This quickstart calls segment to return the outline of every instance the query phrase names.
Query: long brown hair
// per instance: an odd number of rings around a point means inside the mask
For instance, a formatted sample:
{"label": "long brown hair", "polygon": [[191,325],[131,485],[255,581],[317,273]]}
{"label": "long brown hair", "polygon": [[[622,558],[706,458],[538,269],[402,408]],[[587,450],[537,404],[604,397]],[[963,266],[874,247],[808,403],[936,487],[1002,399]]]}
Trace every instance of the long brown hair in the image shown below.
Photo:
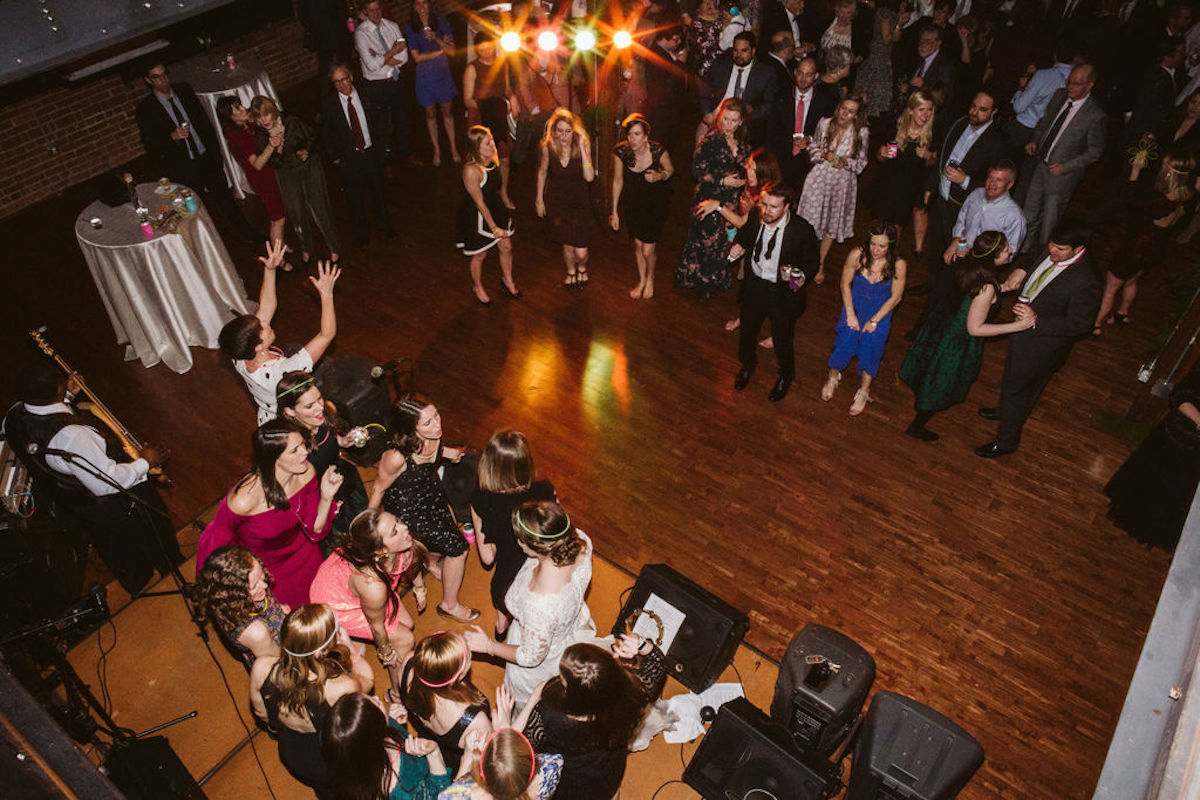
{"label": "long brown hair", "polygon": [[391,773],[389,783],[399,780],[399,776],[391,765],[389,748],[401,749],[405,738],[401,732],[391,727],[384,712],[365,694],[354,692],[345,695],[335,703],[322,731],[321,751],[328,768],[328,783],[338,800],[382,800],[386,774]]}
{"label": "long brown hair", "polygon": [[[228,633],[260,611],[249,598],[249,576],[255,565],[262,563],[250,550],[234,545],[226,545],[213,550],[206,560],[195,582],[195,595],[199,609],[214,619]],[[263,566],[265,578],[270,582],[271,578]]]}
{"label": "long brown hair", "polygon": [[882,274],[884,280],[894,279],[895,275],[895,266],[899,255],[897,250],[898,234],[896,226],[886,221],[874,220],[860,245],[859,271],[869,270],[872,258],[870,250],[871,239],[877,236],[887,237],[888,247],[885,257],[885,264]]}
{"label": "long brown hair", "polygon": [[568,647],[561,657],[558,676],[546,684],[541,701],[571,717],[584,717],[595,731],[597,739],[605,749],[625,749],[633,740],[647,705],[647,698],[640,682],[606,650],[592,644],[578,643]]}
{"label": "long brown hair", "polygon": [[424,637],[416,646],[410,661],[412,674],[412,681],[401,688],[403,703],[408,710],[422,720],[432,719],[436,708],[436,700],[440,697],[452,702],[459,702],[468,705],[479,705],[486,701],[485,696],[474,686],[469,677],[469,668],[464,672],[462,666],[465,660],[469,665],[469,649],[464,639],[458,634],[443,631]]}
{"label": "long brown hair", "polygon": [[566,108],[558,107],[552,114],[545,125],[541,145],[546,149],[548,153],[552,153],[561,161],[563,154],[560,150],[554,132],[559,122],[566,121],[571,127],[573,133],[569,156],[570,160],[581,157],[581,150],[583,143],[587,141],[587,134],[579,117]]}
{"label": "long brown hair", "polygon": [[[392,584],[392,577],[382,566],[387,554],[382,552],[382,543],[378,528],[385,514],[392,515],[380,509],[367,509],[356,516],[351,522],[343,544],[337,551],[338,555],[360,571],[372,575],[381,581],[386,588],[385,618],[390,622],[400,609],[400,593]],[[424,546],[413,538],[409,563],[399,578],[399,585],[411,588],[414,579],[422,573],[426,565],[427,552]]]}
{"label": "long brown hair", "polygon": [[289,510],[290,503],[284,490],[276,478],[275,467],[277,460],[287,450],[287,441],[291,434],[297,434],[306,445],[310,440],[308,433],[300,424],[288,419],[278,418],[267,422],[257,428],[252,436],[252,458],[251,469],[234,487],[235,493],[257,477],[267,502],[275,510]]}
{"label": "long brown hair", "polygon": [[513,510],[512,527],[517,539],[536,554],[548,557],[554,566],[564,566],[574,563],[584,546],[566,512],[559,503],[551,501],[530,501]]}
{"label": "long brown hair", "polygon": [[324,686],[326,681],[350,672],[351,656],[346,647],[336,641],[337,620],[332,609],[323,604],[308,604],[294,610],[284,619],[280,633],[281,655],[271,670],[268,679],[279,692],[280,709],[297,716],[307,717],[307,705],[324,700]]}
{"label": "long brown hair", "polygon": [[861,146],[861,134],[858,122],[858,115],[863,105],[859,97],[852,95],[844,98],[838,103],[833,114],[829,119],[829,123],[826,130],[822,145],[826,150],[834,151],[838,134],[837,121],[838,113],[844,104],[852,101],[857,107],[856,112],[850,123],[850,129],[852,136],[852,144],[851,155],[857,154]]}
{"label": "long brown hair", "polygon": [[998,269],[995,260],[998,254],[1004,250],[1008,243],[1005,236],[1001,231],[983,231],[978,235],[967,253],[953,262],[954,292],[947,298],[948,304],[947,308],[952,313],[956,312],[965,297],[973,297],[979,293],[984,286],[996,282]]}
{"label": "long brown hair", "polygon": [[509,492],[526,487],[531,483],[535,475],[533,459],[527,438],[520,431],[506,430],[495,433],[489,440],[480,458],[478,473],[479,487],[485,491],[498,492]]}

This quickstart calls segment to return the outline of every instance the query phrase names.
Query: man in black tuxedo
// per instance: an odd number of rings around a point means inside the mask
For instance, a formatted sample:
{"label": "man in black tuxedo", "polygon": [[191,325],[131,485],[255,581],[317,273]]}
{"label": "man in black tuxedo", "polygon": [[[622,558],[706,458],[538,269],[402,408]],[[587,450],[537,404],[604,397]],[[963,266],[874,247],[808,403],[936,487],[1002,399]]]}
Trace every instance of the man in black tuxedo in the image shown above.
{"label": "man in black tuxedo", "polygon": [[361,246],[368,245],[369,233],[365,204],[366,196],[370,195],[379,229],[390,239],[395,235],[386,207],[385,180],[386,161],[383,155],[387,137],[386,110],[381,104],[356,90],[350,68],[336,63],[329,73],[335,91],[326,93],[322,99],[322,136],[328,157],[339,170],[357,239]]}
{"label": "man in black tuxedo", "polygon": [[758,204],[739,231],[730,252],[731,260],[747,255],[747,264],[740,316],[739,356],[741,367],[735,378],[734,389],[740,391],[747,386],[757,364],[757,343],[763,319],[769,319],[773,344],[778,366],[778,377],[767,398],[773,403],[785,397],[794,378],[794,333],[796,321],[805,308],[805,286],[816,274],[819,264],[819,242],[812,226],[801,217],[788,211],[795,200],[785,185],[771,181],[764,186]]}
{"label": "man in black tuxedo", "polygon": [[1006,157],[1009,147],[1007,138],[1001,126],[995,123],[996,99],[987,91],[980,91],[974,97],[967,114],[952,123],[938,151],[937,172],[927,206],[929,213],[929,235],[932,240],[927,243],[927,285],[909,290],[919,294],[922,288],[931,289],[944,267],[942,254],[951,238],[953,228],[963,203],[970,192],[984,185],[991,166]]}
{"label": "man in black tuxedo", "polygon": [[773,33],[768,41],[768,51],[761,61],[772,68],[777,73],[776,81],[781,87],[789,85],[792,79],[789,65],[794,55],[795,50],[793,36],[787,31],[781,30]]}
{"label": "man in black tuxedo", "polygon": [[817,82],[819,71],[814,57],[806,57],[792,62],[791,91],[782,91],[778,94],[768,121],[766,146],[775,155],[785,182],[797,196],[801,191],[812,164],[806,149],[820,119],[832,116],[838,102],[837,94],[826,84]]}
{"label": "man in black tuxedo", "polygon": [[1019,446],[1023,425],[1053,374],[1065,363],[1075,341],[1091,329],[1100,306],[1102,286],[1094,265],[1087,251],[1088,233],[1082,226],[1064,222],[1052,232],[1046,258],[1027,274],[1023,269],[1016,269],[1003,286],[1005,290],[1020,289],[1019,303],[1027,305],[1036,317],[1033,327],[1011,335],[998,408],[980,408],[979,414],[986,419],[1000,420],[996,439],[974,450],[979,457],[992,458],[1014,452]]}
{"label": "man in black tuxedo", "polygon": [[748,139],[752,145],[762,144],[771,107],[780,89],[776,72],[767,65],[755,60],[757,38],[753,33],[748,31],[737,34],[730,52],[719,54],[703,77],[706,85],[702,106],[702,133],[711,129],[717,107],[726,98],[739,98],[752,108],[747,124]]}
{"label": "man in black tuxedo", "polygon": [[230,193],[222,164],[218,136],[193,90],[186,84],[172,84],[166,67],[160,61],[150,65],[143,76],[152,93],[136,106],[135,118],[144,147],[164,175],[182,183],[200,194],[206,203],[215,203],[233,226],[247,240],[258,243],[264,239],[246,220]]}

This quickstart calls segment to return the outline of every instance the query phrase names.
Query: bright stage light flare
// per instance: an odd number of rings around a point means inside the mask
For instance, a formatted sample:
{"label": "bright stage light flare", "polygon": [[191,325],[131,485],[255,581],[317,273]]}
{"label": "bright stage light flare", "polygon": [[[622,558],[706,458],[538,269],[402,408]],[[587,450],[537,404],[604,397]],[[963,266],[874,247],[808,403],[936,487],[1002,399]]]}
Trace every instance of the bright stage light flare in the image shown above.
{"label": "bright stage light flare", "polygon": [[559,42],[557,34],[550,30],[545,30],[538,34],[536,41],[539,48],[544,51],[552,51],[558,48]]}
{"label": "bright stage light flare", "polygon": [[596,46],[596,36],[594,32],[590,30],[584,29],[576,32],[574,39],[576,49],[580,51],[590,51]]}
{"label": "bright stage light flare", "polygon": [[506,52],[514,52],[520,49],[521,43],[521,37],[516,31],[506,31],[500,38],[500,44],[502,49]]}
{"label": "bright stage light flare", "polygon": [[623,30],[617,30],[613,36],[613,44],[618,49],[624,49],[630,47],[632,44],[632,37],[629,31]]}

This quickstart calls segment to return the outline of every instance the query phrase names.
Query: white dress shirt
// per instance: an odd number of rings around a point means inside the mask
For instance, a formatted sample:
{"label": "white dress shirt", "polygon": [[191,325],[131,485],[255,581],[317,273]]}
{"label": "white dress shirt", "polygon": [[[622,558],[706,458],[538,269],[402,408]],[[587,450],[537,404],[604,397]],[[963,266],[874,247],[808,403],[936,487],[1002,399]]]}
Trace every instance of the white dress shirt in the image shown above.
{"label": "white dress shirt", "polygon": [[[772,225],[761,224],[760,238],[756,240],[749,254],[752,270],[757,277],[773,283],[777,281],[779,270],[779,260],[786,226],[790,218],[790,212],[785,211],[784,215]],[[772,235],[777,230],[778,234],[769,255],[767,253],[767,248]],[[761,240],[761,249],[758,259],[754,258],[755,250],[758,250]]]}
{"label": "white dress shirt", "polygon": [[409,60],[408,48],[396,55],[397,65],[384,64],[385,55],[397,41],[405,39],[397,23],[384,18],[377,27],[367,19],[358,24],[355,31],[355,45],[361,64],[364,80],[387,80],[395,78],[399,68]]}
{"label": "white dress shirt", "polygon": [[[46,447],[74,453],[94,465],[98,471],[108,476],[123,488],[130,488],[145,480],[149,467],[148,461],[141,458],[129,463],[119,463],[107,456],[105,439],[94,430],[83,425],[69,424],[60,429],[50,440]],[[45,463],[51,470],[76,478],[93,495],[101,497],[116,493],[116,489],[84,468],[57,456],[45,455]],[[31,414],[41,416],[76,413],[65,403],[60,402],[43,406],[24,404],[25,410]]]}
{"label": "white dress shirt", "polygon": [[[1055,146],[1070,125],[1072,121],[1078,113],[1080,109],[1090,98],[1090,94],[1077,101],[1067,100],[1071,107],[1067,114],[1065,119],[1053,141],[1049,142],[1044,151],[1039,153],[1043,161],[1049,158],[1053,152]],[[1055,113],[1055,120],[1060,112],[1062,112],[1063,107],[1059,107]],[[1051,119],[1050,124],[1052,128],[1054,123],[1054,119]]]}
{"label": "white dress shirt", "polygon": [[728,98],[735,97],[734,93],[739,71],[742,75],[741,83],[743,94],[748,86],[750,75],[754,65],[753,60],[750,64],[744,67],[740,67],[734,64],[724,93],[721,99],[723,100]]}
{"label": "white dress shirt", "polygon": [[348,126],[353,132],[353,126],[350,122],[348,106],[352,103],[363,131],[364,143],[364,150],[372,147],[372,139],[364,108],[358,92],[355,88],[349,96],[337,91],[337,94]]}
{"label": "white dress shirt", "polygon": [[[1048,255],[1033,272],[1028,275],[1019,294],[1021,301],[1026,302],[1033,300],[1037,295],[1042,293],[1063,271],[1081,258],[1086,252],[1086,247],[1077,254],[1068,259],[1061,262],[1053,263]],[[1028,293],[1032,287],[1036,285],[1042,274],[1048,271],[1052,272],[1038,288],[1037,294],[1030,296]]]}

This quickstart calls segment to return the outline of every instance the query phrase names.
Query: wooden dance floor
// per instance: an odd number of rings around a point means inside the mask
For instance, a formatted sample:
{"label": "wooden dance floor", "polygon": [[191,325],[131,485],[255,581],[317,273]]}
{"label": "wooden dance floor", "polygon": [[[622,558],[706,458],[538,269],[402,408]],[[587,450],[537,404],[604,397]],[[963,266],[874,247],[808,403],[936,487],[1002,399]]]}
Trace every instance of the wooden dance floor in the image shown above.
{"label": "wooden dance floor", "polygon": [[[832,403],[818,399],[840,305],[835,275],[848,246],[833,249],[829,282],[812,290],[797,330],[797,381],[783,403],[767,403],[775,366],[768,350],[749,389],[734,393],[736,336],[723,327],[736,313],[733,292],[704,303],[670,288],[691,191],[685,179],[677,183],[653,301],[631,301],[627,292],[636,281],[629,240],[594,223],[590,286],[576,293],[562,288],[562,261],[532,212],[533,169],[514,172],[516,279],[524,299],[505,297],[493,255],[484,270],[494,306],[482,309],[470,293],[466,262],[453,248],[453,215],[462,189],[455,169],[398,168],[390,187],[399,237],[346,251],[337,297],[340,327],[332,355],[412,359],[418,388],[440,407],[448,441],[481,447],[495,429],[518,428],[530,436],[540,474],[552,480],[576,524],[590,533],[600,555],[634,574],[646,563],[666,562],[750,615],[748,642],[777,659],[794,633],[809,621],[832,626],[862,644],[878,660],[876,687],[906,694],[944,713],[980,739],[988,757],[963,798],[1086,798],[1092,793],[1170,558],[1139,546],[1106,520],[1102,487],[1130,450],[1095,425],[1099,414],[1123,414],[1139,388],[1134,376],[1168,307],[1161,274],[1152,277],[1134,309],[1133,325],[1080,344],[1037,405],[1018,454],[988,462],[971,453],[996,430],[974,412],[997,399],[1006,343],[989,343],[982,373],[967,402],[933,420],[942,440],[928,445],[904,436],[913,396],[895,377],[921,300],[905,299],[866,413],[848,416],[856,380],[850,373]],[[7,376],[32,354],[23,341],[26,328],[47,324],[50,339],[135,434],[171,447],[169,505],[179,526],[209,507],[246,468],[255,413],[240,381],[218,353],[194,348],[195,367],[184,375],[125,361],[74,241],[70,224],[92,197],[79,189],[0,223],[10,247],[6,293],[17,300],[0,320],[5,338],[0,364]],[[317,330],[317,300],[300,274],[280,275],[279,341],[302,343]],[[195,660],[151,661],[163,670],[123,680],[113,702],[130,709],[150,701],[152,683],[191,681],[211,668],[199,655]],[[260,269],[249,246],[228,241],[252,298],[257,295]],[[150,651],[191,632],[182,620],[173,632],[147,625],[136,645]],[[230,702],[218,682],[187,703],[226,714]],[[211,797],[250,796],[250,783],[215,781]],[[623,796],[643,800],[662,782],[632,783]],[[205,733],[194,720],[169,731],[173,741]],[[197,776],[214,763],[220,748],[188,766]],[[694,796],[685,786],[670,786],[658,795],[665,800]],[[279,774],[273,745],[261,736],[259,750]],[[244,678],[229,669],[234,695],[244,698]],[[334,199],[348,241],[344,201]],[[669,763],[662,771],[677,778],[683,766]],[[613,612],[592,606],[598,620]],[[175,710],[154,708],[155,720]]]}

